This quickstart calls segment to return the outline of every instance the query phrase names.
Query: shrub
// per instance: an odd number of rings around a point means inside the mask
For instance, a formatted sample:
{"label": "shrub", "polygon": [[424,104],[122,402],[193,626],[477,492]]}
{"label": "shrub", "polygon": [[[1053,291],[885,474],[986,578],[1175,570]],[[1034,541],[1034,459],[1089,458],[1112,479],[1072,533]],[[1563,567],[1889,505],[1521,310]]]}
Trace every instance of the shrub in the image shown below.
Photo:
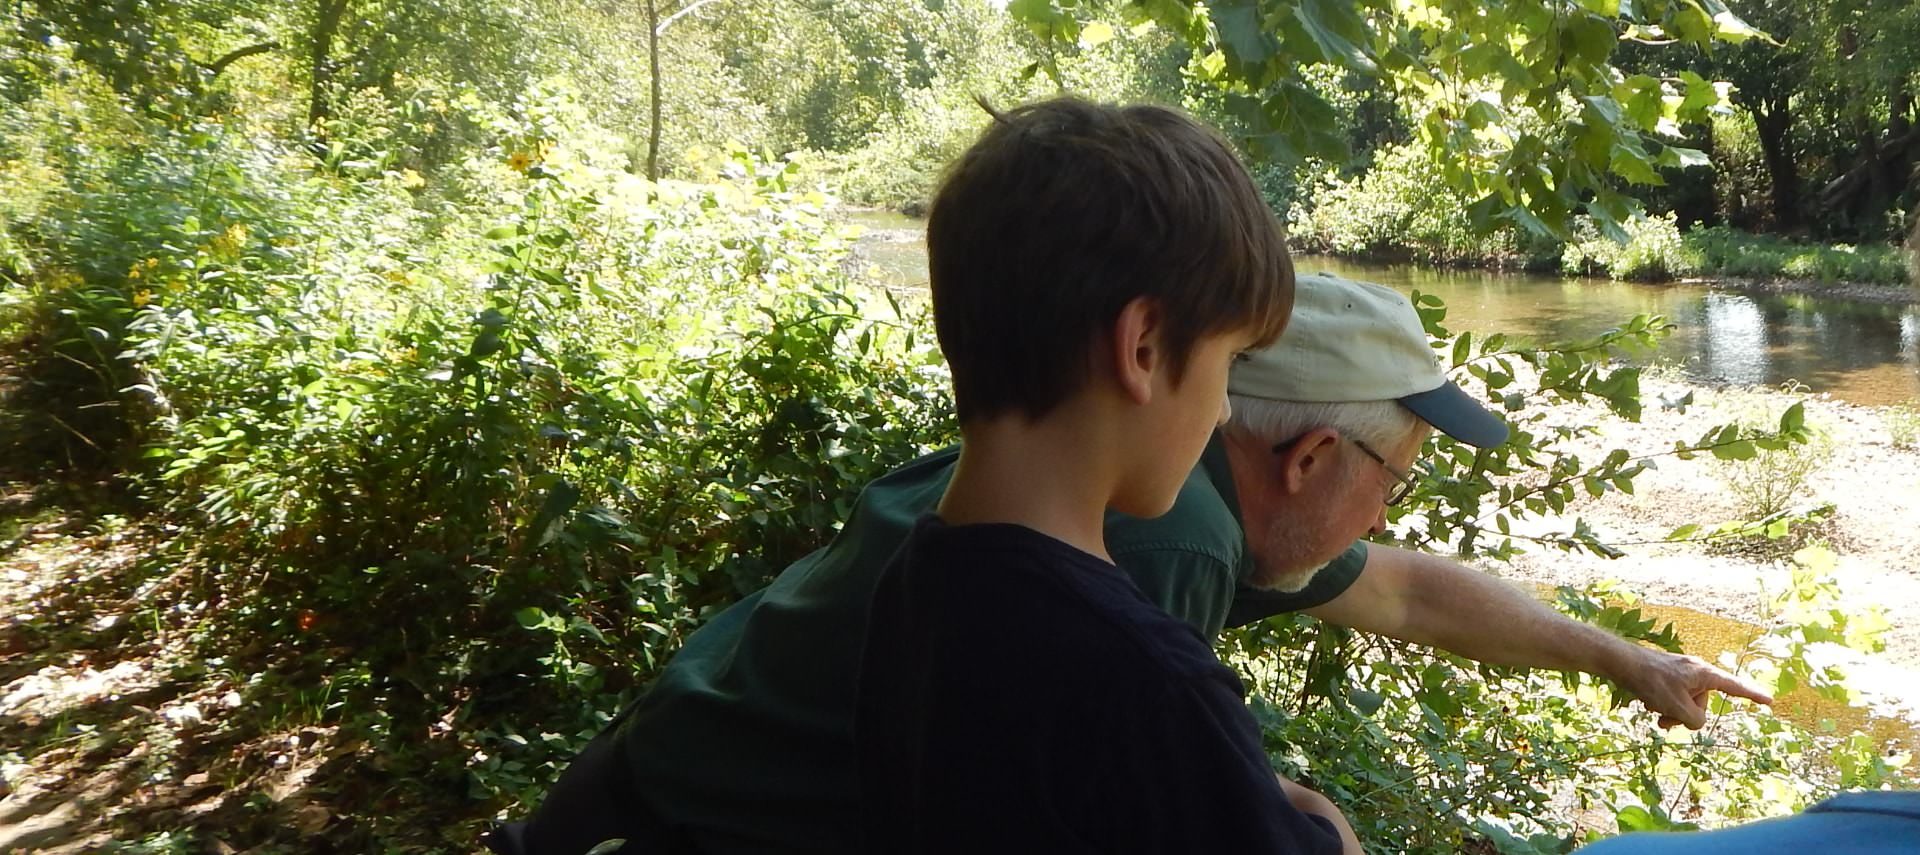
{"label": "shrub", "polygon": [[[1733,495],[1739,515],[1749,521],[1763,520],[1785,513],[1806,497],[1809,481],[1831,461],[1835,452],[1835,444],[1830,434],[1815,425],[1809,425],[1807,442],[1771,448],[1757,445],[1742,448],[1739,454],[1720,458],[1716,461],[1717,475]],[[1736,397],[1728,407],[1729,416],[1736,424],[1755,429],[1770,427],[1788,417],[1788,413],[1776,411],[1759,399]],[[1791,393],[1804,392],[1804,388],[1790,383],[1783,390]]]}
{"label": "shrub", "polygon": [[[916,215],[923,211],[943,168],[979,134],[987,118],[974,99],[981,96],[999,108],[1051,96],[1062,90],[1104,101],[1165,100],[1167,91],[1177,91],[1177,80],[1152,80],[1169,39],[1165,34],[1110,27],[1108,41],[1088,45],[1068,56],[1035,51],[1011,19],[996,15],[979,22],[963,56],[955,56],[925,84],[901,90],[898,105],[873,118],[870,131],[839,151],[810,151],[803,161],[803,179],[830,184],[841,199],[859,205],[886,207]],[[1060,77],[1057,82],[1042,70],[1049,62]]]}
{"label": "shrub", "polygon": [[[1610,813],[1623,830],[1693,828],[1787,813],[1844,789],[1896,784],[1909,756],[1884,752],[1862,733],[1819,736],[1764,710],[1716,696],[1708,704],[1711,728],[1692,738],[1662,734],[1603,681],[1580,673],[1552,674],[1486,666],[1294,615],[1230,631],[1222,641],[1222,657],[1242,671],[1267,745],[1286,775],[1326,793],[1344,807],[1367,851],[1411,853],[1560,852],[1592,836],[1564,808],[1569,803]],[[1880,613],[1849,616],[1839,608],[1830,552],[1806,548],[1792,559],[1791,586],[1773,599],[1771,628],[1720,662],[1781,695],[1802,686],[1831,701],[1848,697],[1846,676],[1808,653],[1823,640],[1871,653],[1887,625]],[[1560,610],[1620,635],[1669,650],[1683,649],[1674,627],[1643,613],[1636,595],[1603,585],[1556,590]]]}
{"label": "shrub", "polygon": [[1577,229],[1578,235],[1575,241],[1566,247],[1562,259],[1562,269],[1569,274],[1584,275],[1598,274],[1626,280],[1665,280],[1691,275],[1700,268],[1699,258],[1686,245],[1679,232],[1675,216],[1668,214],[1640,218],[1623,224],[1629,240],[1623,245],[1597,232],[1584,220]]}
{"label": "shrub", "polygon": [[1895,448],[1910,450],[1920,450],[1920,408],[1902,405],[1888,407],[1882,410],[1881,417]]}
{"label": "shrub", "polygon": [[1851,282],[1873,284],[1897,284],[1907,281],[1907,273],[1898,249],[1885,245],[1809,244],[1772,236],[1750,234],[1717,227],[1693,230],[1684,237],[1687,247],[1698,255],[1702,272],[1760,279],[1792,278],[1825,283]]}
{"label": "shrub", "polygon": [[1477,234],[1469,224],[1465,204],[1446,183],[1423,145],[1405,144],[1377,150],[1371,169],[1355,181],[1332,176],[1311,192],[1312,206],[1292,223],[1292,236],[1309,250],[1364,256],[1409,256],[1420,261],[1439,264],[1462,263],[1519,264],[1554,254],[1551,243],[1503,232],[1488,235]]}
{"label": "shrub", "polygon": [[[209,147],[217,135],[159,136],[69,175],[74,190],[43,203],[32,226],[30,305],[66,374],[35,373],[51,400],[86,402],[93,422],[65,421],[114,458],[195,545],[194,601],[206,603],[201,654],[257,676],[243,690],[263,721],[335,724],[378,747],[404,780],[471,779],[482,797],[532,798],[577,746],[712,608],[729,602],[832,536],[864,482],[952,436],[945,379],[921,318],[839,274],[850,241],[825,213],[830,199],[790,187],[795,168],[729,152],[703,183],[648,183],[623,172],[620,142],[595,135],[559,93],[480,118],[493,144],[445,170],[435,196],[405,173],[339,175],[304,149],[266,137]],[[415,742],[452,708],[464,724],[435,750]]]}

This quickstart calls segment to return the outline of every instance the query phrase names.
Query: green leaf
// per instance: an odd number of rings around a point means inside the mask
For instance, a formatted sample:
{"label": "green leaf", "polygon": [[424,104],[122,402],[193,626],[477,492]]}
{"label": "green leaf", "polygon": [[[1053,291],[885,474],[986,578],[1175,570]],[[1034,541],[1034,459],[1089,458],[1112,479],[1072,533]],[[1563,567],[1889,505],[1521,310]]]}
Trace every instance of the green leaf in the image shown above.
{"label": "green leaf", "polygon": [[1775,44],[1779,44],[1763,31],[1753,27],[1730,11],[1722,10],[1713,16],[1714,34],[1717,38],[1732,44],[1738,44],[1748,40],[1758,38]]}
{"label": "green leaf", "polygon": [[532,629],[542,625],[548,617],[542,609],[535,607],[525,607],[514,612],[516,620],[523,628]]}
{"label": "green leaf", "polygon": [[1697,115],[1702,111],[1719,103],[1720,99],[1719,92],[1713,84],[1697,73],[1689,70],[1683,70],[1678,75],[1685,87],[1685,94],[1677,110],[1678,114],[1684,118]]}
{"label": "green leaf", "polygon": [[1585,15],[1573,19],[1563,31],[1563,49],[1582,62],[1594,65],[1604,64],[1618,41],[1618,35],[1608,20],[1592,15]]}
{"label": "green leaf", "polygon": [[1469,126],[1475,129],[1481,129],[1502,124],[1503,116],[1499,106],[1484,100],[1476,100],[1466,110],[1465,117]]}
{"label": "green leaf", "polygon": [[1666,182],[1658,173],[1652,161],[1637,140],[1630,141],[1622,140],[1615,143],[1611,150],[1609,166],[1613,172],[1632,183],[1644,185],[1662,185]]}
{"label": "green leaf", "polygon": [[1279,51],[1279,43],[1262,24],[1259,6],[1250,0],[1230,0],[1211,9],[1211,15],[1231,68],[1239,76],[1250,79],[1258,78],[1267,60]]}
{"label": "green leaf", "polygon": [[1804,429],[1805,423],[1804,404],[1799,401],[1792,405],[1782,414],[1779,424],[1779,433],[1795,433]]}
{"label": "green leaf", "polygon": [[1710,158],[1705,152],[1695,149],[1676,146],[1665,146],[1659,156],[1658,161],[1661,166],[1681,169],[1710,166]]}
{"label": "green leaf", "polygon": [[1385,704],[1385,698],[1379,693],[1363,689],[1354,689],[1349,692],[1348,699],[1355,709],[1367,716],[1373,716]]}
{"label": "green leaf", "polygon": [[529,527],[529,538],[535,549],[544,546],[551,542],[562,530],[565,516],[578,502],[582,495],[580,490],[569,481],[562,479],[556,481],[549,490],[540,510]]}
{"label": "green leaf", "polygon": [[1362,46],[1368,38],[1365,25],[1351,0],[1301,0],[1294,8],[1294,16],[1302,30],[1328,60],[1340,63],[1350,70],[1369,75],[1377,73],[1378,69],[1373,59]]}
{"label": "green leaf", "polygon": [[1079,46],[1089,49],[1098,47],[1112,40],[1115,36],[1115,32],[1112,26],[1104,22],[1095,21],[1082,28],[1079,38]]}
{"label": "green leaf", "polygon": [[1724,460],[1751,460],[1757,455],[1757,450],[1753,442],[1749,440],[1741,440],[1729,444],[1717,446],[1712,450],[1715,457]]}
{"label": "green leaf", "polygon": [[1672,541],[1676,541],[1683,540],[1691,536],[1699,530],[1700,526],[1694,523],[1688,523],[1680,526],[1676,528],[1665,537],[1665,540]]}
{"label": "green leaf", "polygon": [[488,329],[476,337],[468,354],[470,358],[478,359],[495,353],[503,349],[505,345],[503,338],[496,330]]}

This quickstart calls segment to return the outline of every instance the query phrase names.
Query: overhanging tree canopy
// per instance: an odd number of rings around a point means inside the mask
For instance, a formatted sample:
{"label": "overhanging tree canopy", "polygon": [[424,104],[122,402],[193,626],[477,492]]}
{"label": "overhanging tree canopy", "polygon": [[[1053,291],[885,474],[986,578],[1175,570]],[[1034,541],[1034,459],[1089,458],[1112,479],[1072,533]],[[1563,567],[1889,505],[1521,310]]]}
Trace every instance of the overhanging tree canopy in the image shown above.
{"label": "overhanging tree canopy", "polygon": [[1418,134],[1455,188],[1475,201],[1470,210],[1476,227],[1516,226],[1538,233],[1566,235],[1573,215],[1584,211],[1611,235],[1639,210],[1623,186],[1662,184],[1661,168],[1705,165],[1704,153],[1676,144],[1682,126],[1726,105],[1728,87],[1689,71],[1669,77],[1625,73],[1610,61],[1622,40],[1702,49],[1766,37],[1717,0],[1131,0],[1012,0],[1008,11],[1056,46],[1098,42],[1111,33],[1098,18],[1117,8],[1137,27],[1161,26],[1177,34],[1197,53],[1196,75],[1224,90],[1233,113],[1251,129],[1248,145],[1260,155],[1284,162],[1315,158],[1338,161],[1350,156],[1332,105],[1307,79],[1311,69],[1331,67],[1390,90],[1408,105]]}

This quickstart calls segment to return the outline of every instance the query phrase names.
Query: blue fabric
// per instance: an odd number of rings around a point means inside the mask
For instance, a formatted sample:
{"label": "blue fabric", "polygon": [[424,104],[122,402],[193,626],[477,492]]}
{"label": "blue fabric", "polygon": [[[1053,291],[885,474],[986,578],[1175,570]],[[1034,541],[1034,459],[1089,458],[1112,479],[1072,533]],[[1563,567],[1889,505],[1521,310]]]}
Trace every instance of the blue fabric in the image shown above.
{"label": "blue fabric", "polygon": [[1747,855],[1841,853],[1848,855],[1913,855],[1920,852],[1920,791],[1863,791],[1843,794],[1813,806],[1802,813],[1709,832],[1654,832],[1630,834],[1604,840],[1580,850],[1583,855],[1684,855]]}

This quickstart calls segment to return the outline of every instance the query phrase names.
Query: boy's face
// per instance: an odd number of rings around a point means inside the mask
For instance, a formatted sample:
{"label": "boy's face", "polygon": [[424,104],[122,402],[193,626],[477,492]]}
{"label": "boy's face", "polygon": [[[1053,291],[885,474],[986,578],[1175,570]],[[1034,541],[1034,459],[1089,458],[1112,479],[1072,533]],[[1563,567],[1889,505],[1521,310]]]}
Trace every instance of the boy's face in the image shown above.
{"label": "boy's face", "polygon": [[1193,348],[1183,373],[1176,382],[1170,366],[1164,367],[1154,379],[1154,396],[1140,414],[1141,443],[1134,461],[1142,468],[1133,495],[1115,497],[1114,510],[1142,517],[1156,516],[1169,510],[1215,428],[1224,423],[1228,415],[1227,384],[1229,369],[1239,354],[1254,343],[1255,336],[1242,330],[1199,339]]}

